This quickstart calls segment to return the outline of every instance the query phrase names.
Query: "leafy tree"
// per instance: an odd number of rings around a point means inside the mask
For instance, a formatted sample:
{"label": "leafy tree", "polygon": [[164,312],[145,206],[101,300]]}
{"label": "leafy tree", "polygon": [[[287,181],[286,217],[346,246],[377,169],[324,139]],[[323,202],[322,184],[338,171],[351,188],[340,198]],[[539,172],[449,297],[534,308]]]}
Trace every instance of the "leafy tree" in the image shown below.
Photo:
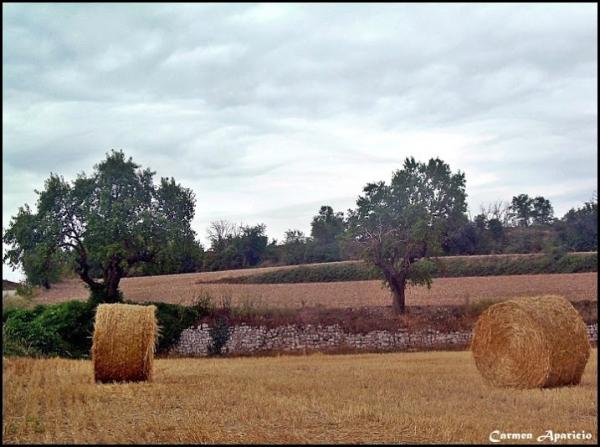
{"label": "leafy tree", "polygon": [[518,226],[526,227],[530,225],[533,213],[533,200],[526,194],[522,194],[513,197],[510,207],[511,215],[513,219]]}
{"label": "leafy tree", "polygon": [[596,195],[592,200],[585,202],[583,206],[579,208],[569,210],[557,224],[559,237],[567,249],[577,251],[596,251],[598,248],[598,203]]}
{"label": "leafy tree", "polygon": [[330,206],[321,206],[318,215],[314,216],[311,225],[311,240],[307,241],[306,262],[328,262],[340,260],[340,239],[345,230],[344,212],[337,212],[336,214]]}
{"label": "leafy tree", "polygon": [[28,284],[32,286],[43,286],[49,290],[51,283],[58,281],[66,261],[59,251],[51,244],[45,242],[39,233],[32,233],[32,229],[35,223],[35,218],[28,205],[19,208],[17,215],[13,217],[12,224],[4,234],[4,242],[13,245],[14,249],[9,251],[3,259],[14,267],[21,266],[26,276]]}
{"label": "leafy tree", "polygon": [[550,224],[554,221],[553,212],[553,208],[549,200],[541,196],[539,196],[533,199],[532,208],[532,218],[534,224],[540,224],[545,225]]}
{"label": "leafy tree", "polygon": [[303,231],[295,229],[287,229],[289,230],[285,231],[284,238],[284,244],[288,244],[297,243],[301,244],[306,243],[307,238],[306,237]]}
{"label": "leafy tree", "polygon": [[208,253],[205,264],[207,269],[212,270],[217,270],[243,268],[255,266],[261,261],[267,250],[268,239],[266,235],[266,227],[263,223],[254,226],[238,225],[232,223],[225,220],[212,221],[208,230],[208,236],[211,243],[211,251]]}
{"label": "leafy tree", "polygon": [[306,252],[307,238],[302,230],[290,229],[285,232],[283,244],[283,260],[285,264],[299,264],[305,262],[306,256]]}
{"label": "leafy tree", "polygon": [[402,169],[394,172],[389,186],[383,181],[368,184],[363,188],[364,195],[358,197],[356,210],[349,210],[348,220],[349,230],[355,239],[363,245],[363,258],[381,270],[393,295],[393,310],[398,313],[405,313],[405,289],[407,282],[429,286],[431,282],[430,262],[415,263],[419,259],[440,253],[449,221],[462,218],[466,211],[465,177],[463,173],[452,174],[448,165],[438,158],[430,159],[428,163],[417,162],[412,157],[406,159]]}
{"label": "leafy tree", "polygon": [[476,253],[481,244],[481,236],[478,230],[477,223],[471,222],[464,215],[452,222],[449,218],[443,237],[441,245],[445,254],[450,255],[470,255]]}
{"label": "leafy tree", "polygon": [[532,199],[526,194],[522,194],[513,197],[510,207],[511,214],[517,225],[523,227],[527,227],[532,224],[550,224],[553,220],[553,208],[549,200],[544,198],[543,196],[539,196]]}
{"label": "leafy tree", "polygon": [[238,246],[242,257],[242,268],[256,266],[261,260],[266,250],[268,242],[268,238],[265,233],[266,231],[266,225],[262,224],[260,224],[253,226],[243,226],[241,229],[241,234],[239,238]]}
{"label": "leafy tree", "polygon": [[157,258],[154,263],[141,263],[132,271],[130,271],[129,276],[140,275],[152,275],[171,274],[188,273],[200,271],[203,267],[204,255],[204,251],[202,246],[199,241],[195,240],[193,235],[179,235],[179,237],[168,242]]}
{"label": "leafy tree", "polygon": [[321,206],[318,215],[314,217],[311,223],[311,235],[317,243],[324,244],[329,244],[335,242],[337,237],[344,232],[345,227],[344,220],[344,216],[343,212],[334,213],[332,207],[328,206]]}
{"label": "leafy tree", "polygon": [[[53,173],[46,181],[42,192],[38,192],[37,210],[34,214],[27,206],[13,219],[3,237],[5,243],[12,246],[4,258],[13,266],[22,265],[42,247],[44,253],[61,253],[71,259],[75,271],[91,290],[91,297],[94,301],[117,302],[123,300],[119,290],[119,282],[140,262],[156,262],[169,244],[194,235],[190,226],[195,209],[194,194],[190,189],[184,188],[171,179],[161,178],[159,186],[153,183],[154,172],[148,169],[143,170],[122,152],[113,150],[103,161],[94,167],[94,173],[88,177],[82,172],[71,184]],[[27,230],[22,227],[24,219],[30,224]],[[20,231],[19,236],[15,237],[17,227]]]}
{"label": "leafy tree", "polygon": [[505,237],[506,239],[503,223],[499,218],[493,218],[488,220],[487,225],[488,233],[492,242],[492,246],[491,253],[500,253],[503,251],[503,247],[505,243]]}
{"label": "leafy tree", "polygon": [[502,221],[497,217],[500,213],[490,212],[482,208],[482,212],[474,218],[473,223],[475,236],[473,240],[475,250],[471,253],[464,254],[471,254],[475,253],[480,254],[501,253],[504,247],[505,239],[504,229]]}

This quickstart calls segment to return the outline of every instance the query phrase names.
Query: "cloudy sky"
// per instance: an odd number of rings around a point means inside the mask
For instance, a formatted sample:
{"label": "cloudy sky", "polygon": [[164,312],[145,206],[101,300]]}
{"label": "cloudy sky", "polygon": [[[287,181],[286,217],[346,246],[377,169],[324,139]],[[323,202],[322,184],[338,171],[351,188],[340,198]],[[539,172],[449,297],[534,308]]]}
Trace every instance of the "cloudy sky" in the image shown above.
{"label": "cloudy sky", "polygon": [[[266,224],[270,238],[281,238],[288,227],[310,232],[310,219],[324,203],[342,211],[352,206],[367,181],[388,180],[408,155],[423,161],[436,155],[466,174],[469,209],[476,214],[480,205],[522,193],[550,198],[557,216],[591,198],[597,187],[597,4],[466,5],[380,4],[183,4],[155,5],[133,4],[3,4],[3,228],[23,203],[36,204],[35,190],[52,171],[72,180],[78,171],[90,172],[111,148],[122,149],[138,163],[195,190],[197,201],[194,228],[204,242],[209,221],[217,219]],[[20,278],[4,268],[4,278]]]}

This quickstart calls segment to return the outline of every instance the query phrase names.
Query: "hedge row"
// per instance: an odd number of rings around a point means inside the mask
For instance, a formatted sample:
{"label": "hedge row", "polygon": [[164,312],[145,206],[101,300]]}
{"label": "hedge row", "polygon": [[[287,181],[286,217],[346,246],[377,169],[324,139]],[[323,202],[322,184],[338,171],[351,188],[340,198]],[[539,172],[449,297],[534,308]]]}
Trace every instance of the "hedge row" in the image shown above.
{"label": "hedge row", "polygon": [[[56,356],[71,358],[88,358],[91,349],[95,311],[95,306],[89,302],[70,301],[64,303],[48,305],[38,305],[32,309],[14,308],[3,311],[3,355]],[[157,321],[160,328],[157,350],[158,354],[165,352],[178,340],[181,332],[212,311],[205,302],[191,306],[184,306],[159,302],[143,303],[157,306]]]}
{"label": "hedge row", "polygon": [[[566,273],[597,272],[597,252],[589,253],[566,254],[561,256],[543,255],[479,256],[470,258],[466,257],[438,258],[427,263],[434,277],[494,276],[509,275],[555,273]],[[350,262],[328,263],[275,270],[251,275],[225,278],[215,281],[219,283],[250,284],[301,283],[318,282],[351,281],[382,279],[380,271],[370,267],[364,262],[348,261]]]}

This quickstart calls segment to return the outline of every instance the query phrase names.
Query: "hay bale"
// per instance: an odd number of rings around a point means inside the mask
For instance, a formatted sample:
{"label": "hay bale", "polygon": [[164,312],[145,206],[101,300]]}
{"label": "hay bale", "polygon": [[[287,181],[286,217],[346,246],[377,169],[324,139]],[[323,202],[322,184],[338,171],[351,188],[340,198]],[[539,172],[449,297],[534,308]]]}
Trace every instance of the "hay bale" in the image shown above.
{"label": "hay bale", "polygon": [[590,353],[590,345],[585,323],[575,308],[565,298],[558,296],[542,296],[510,300],[493,305],[481,314],[474,327],[471,348],[477,368],[488,382],[495,386],[521,388],[537,388],[579,384]]}
{"label": "hay bale", "polygon": [[124,304],[100,304],[97,308],[94,328],[92,354],[95,381],[100,382],[127,381],[142,381],[151,380],[156,337],[157,338],[156,307]]}

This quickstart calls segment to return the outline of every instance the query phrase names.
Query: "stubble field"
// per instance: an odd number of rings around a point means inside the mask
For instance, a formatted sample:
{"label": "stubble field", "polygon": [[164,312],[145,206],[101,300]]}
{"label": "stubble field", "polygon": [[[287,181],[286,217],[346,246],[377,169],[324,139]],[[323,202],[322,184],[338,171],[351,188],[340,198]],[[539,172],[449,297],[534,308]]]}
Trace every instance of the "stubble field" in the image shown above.
{"label": "stubble field", "polygon": [[541,390],[512,390],[491,388],[485,384],[475,367],[469,352],[392,353],[388,354],[286,356],[265,358],[207,359],[160,359],[155,362],[154,383],[96,385],[92,381],[92,365],[89,361],[13,358],[3,360],[3,438],[5,443],[413,443],[488,443],[490,432],[497,430],[542,435],[548,430],[567,433],[585,431],[597,439],[597,362],[594,348],[580,386]]}
{"label": "stubble field", "polygon": [[[162,301],[180,304],[189,304],[205,291],[215,298],[230,297],[233,305],[249,301],[256,305],[284,308],[320,307],[329,308],[340,308],[370,306],[388,306],[391,302],[390,292],[384,288],[380,280],[341,282],[283,284],[209,284],[201,281],[213,280],[229,275],[251,274],[266,269],[252,269],[223,272],[154,276],[122,279],[121,288],[126,298],[133,301]],[[524,275],[450,278],[436,278],[430,290],[425,287],[407,287],[407,305],[459,305],[480,300],[500,300],[521,296],[549,295],[561,295],[572,301],[597,299],[597,272],[589,273]],[[48,303],[87,298],[88,292],[81,281],[74,279],[54,285],[50,291],[41,291],[35,302]]]}

